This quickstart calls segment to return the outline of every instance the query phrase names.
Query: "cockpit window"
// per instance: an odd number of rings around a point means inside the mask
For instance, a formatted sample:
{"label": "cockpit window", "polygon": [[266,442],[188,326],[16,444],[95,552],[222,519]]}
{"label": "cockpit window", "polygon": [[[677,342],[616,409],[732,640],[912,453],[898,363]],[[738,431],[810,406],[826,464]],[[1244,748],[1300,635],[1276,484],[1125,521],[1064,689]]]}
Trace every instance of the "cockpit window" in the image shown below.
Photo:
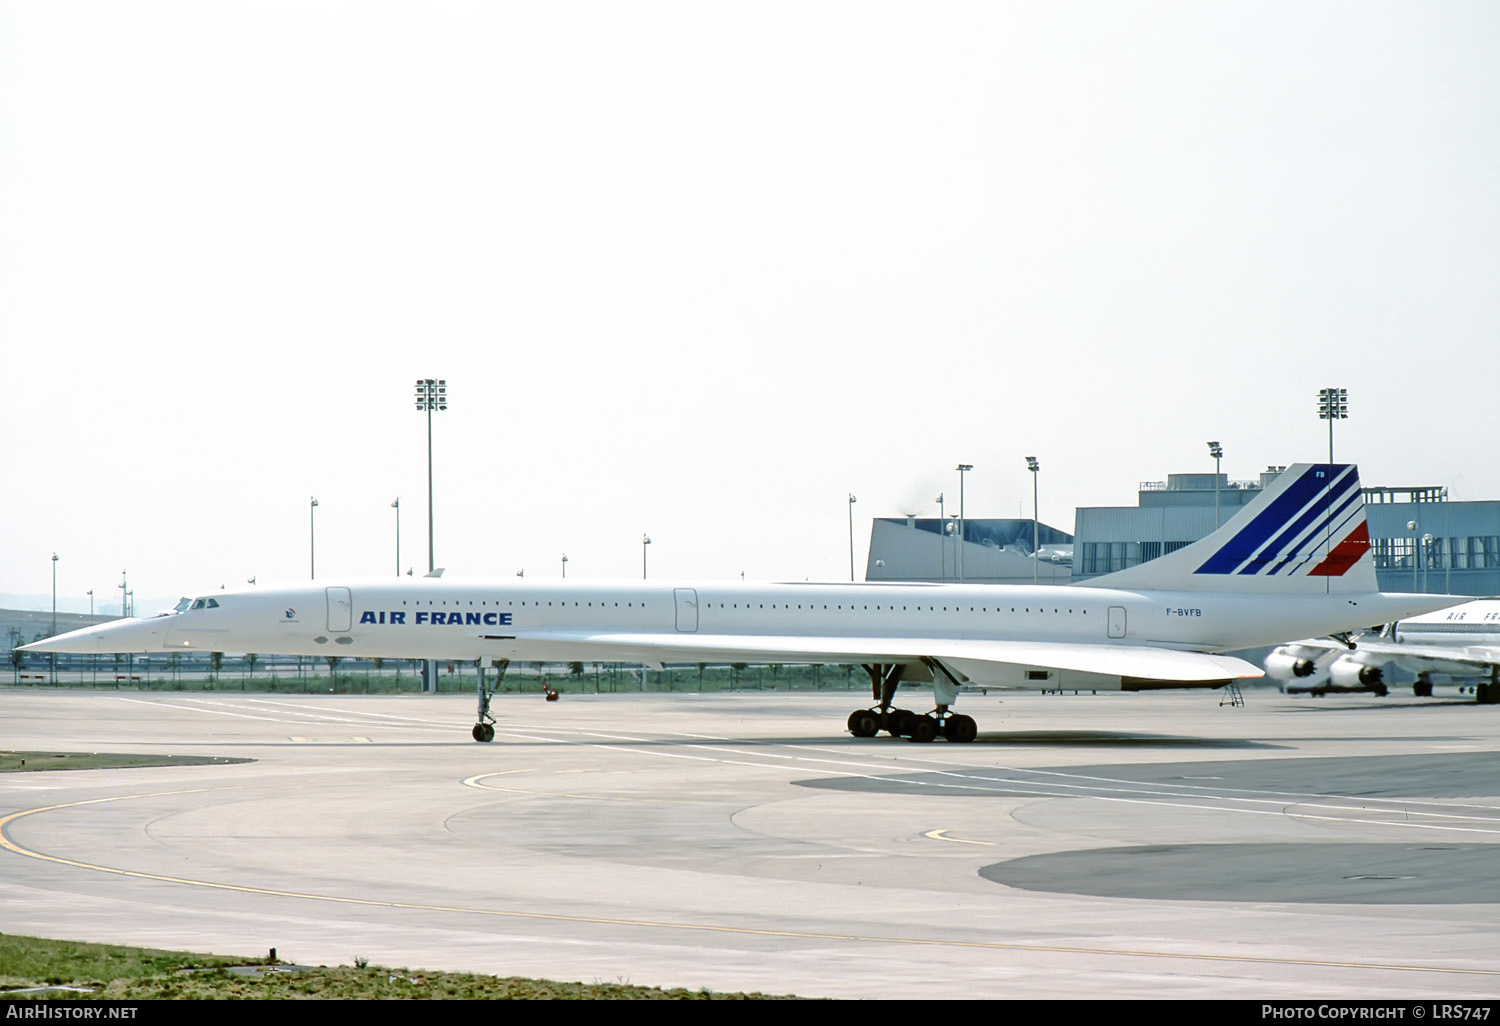
{"label": "cockpit window", "polygon": [[207,600],[207,608],[218,608],[219,604],[217,603],[216,599],[211,598]]}
{"label": "cockpit window", "polygon": [[193,603],[192,608],[194,610],[199,610],[205,608],[206,604],[205,600],[199,599]]}
{"label": "cockpit window", "polygon": [[185,611],[190,608],[192,601],[190,598],[184,597],[174,606],[174,612],[180,613]]}

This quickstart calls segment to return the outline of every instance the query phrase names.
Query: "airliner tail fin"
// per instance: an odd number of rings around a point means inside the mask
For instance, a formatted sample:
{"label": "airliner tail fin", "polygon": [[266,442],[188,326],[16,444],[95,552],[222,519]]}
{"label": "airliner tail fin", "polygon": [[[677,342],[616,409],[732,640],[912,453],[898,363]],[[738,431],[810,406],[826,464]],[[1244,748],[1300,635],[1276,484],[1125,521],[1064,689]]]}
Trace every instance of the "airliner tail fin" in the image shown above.
{"label": "airliner tail fin", "polygon": [[1369,593],[1378,591],[1357,466],[1350,464],[1298,464],[1287,468],[1252,502],[1209,536],[1154,560],[1083,582],[1079,585],[1134,590],[1203,591],[1274,594]]}

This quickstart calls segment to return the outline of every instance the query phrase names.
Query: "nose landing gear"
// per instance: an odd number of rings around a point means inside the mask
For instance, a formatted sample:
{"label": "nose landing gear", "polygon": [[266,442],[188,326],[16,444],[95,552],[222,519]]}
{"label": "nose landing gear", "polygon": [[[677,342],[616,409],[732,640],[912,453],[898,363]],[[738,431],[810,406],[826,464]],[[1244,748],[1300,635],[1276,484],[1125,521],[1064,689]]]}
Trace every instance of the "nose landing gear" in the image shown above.
{"label": "nose landing gear", "polygon": [[502,682],[509,663],[508,658],[494,662],[495,671],[493,684],[487,683],[482,662],[480,661],[478,677],[478,704],[477,721],[470,734],[476,742],[487,743],[492,742],[495,736],[494,719],[490,711],[491,698]]}

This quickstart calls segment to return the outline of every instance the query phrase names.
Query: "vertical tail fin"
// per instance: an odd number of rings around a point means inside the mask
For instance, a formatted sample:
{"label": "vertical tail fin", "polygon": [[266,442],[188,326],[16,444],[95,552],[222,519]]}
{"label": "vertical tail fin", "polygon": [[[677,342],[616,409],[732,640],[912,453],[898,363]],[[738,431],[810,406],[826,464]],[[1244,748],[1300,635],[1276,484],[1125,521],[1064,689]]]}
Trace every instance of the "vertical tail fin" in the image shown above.
{"label": "vertical tail fin", "polygon": [[1086,586],[1143,590],[1210,591],[1274,594],[1378,592],[1357,466],[1350,464],[1299,464],[1287,468],[1255,500],[1209,536],[1158,559],[1081,583]]}

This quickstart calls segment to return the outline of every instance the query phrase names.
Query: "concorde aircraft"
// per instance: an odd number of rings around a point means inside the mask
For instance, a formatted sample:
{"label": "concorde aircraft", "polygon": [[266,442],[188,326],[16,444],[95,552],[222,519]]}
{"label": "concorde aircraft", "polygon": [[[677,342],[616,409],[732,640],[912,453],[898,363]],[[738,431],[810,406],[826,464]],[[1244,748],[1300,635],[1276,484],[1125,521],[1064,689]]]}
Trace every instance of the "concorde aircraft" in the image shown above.
{"label": "concorde aircraft", "polygon": [[[25,647],[31,652],[219,651],[488,661],[500,672],[480,681],[475,740],[494,739],[490,700],[509,661],[615,661],[644,663],[859,663],[871,677],[873,705],[850,714],[847,729],[858,738],[885,732],[917,741],[973,741],[976,721],[951,709],[962,686],[1131,691],[1220,686],[1263,675],[1257,666],[1221,653],[1313,634],[1331,634],[1433,610],[1447,598],[1378,593],[1357,470],[1353,465],[1305,464],[1289,467],[1251,503],[1212,535],[1158,559],[1068,587],[890,583],[596,582],[428,578],[325,581],[203,593],[162,614],[78,630]],[[923,715],[893,706],[897,686],[904,682],[933,684],[936,708]]]}
{"label": "concorde aircraft", "polygon": [[1266,672],[1289,693],[1313,693],[1364,691],[1386,695],[1390,682],[1385,669],[1393,665],[1417,676],[1412,690],[1418,697],[1431,697],[1434,675],[1457,681],[1474,681],[1477,704],[1500,704],[1500,600],[1482,598],[1392,623],[1353,639],[1352,646],[1321,638],[1309,638],[1279,646],[1265,658]]}

